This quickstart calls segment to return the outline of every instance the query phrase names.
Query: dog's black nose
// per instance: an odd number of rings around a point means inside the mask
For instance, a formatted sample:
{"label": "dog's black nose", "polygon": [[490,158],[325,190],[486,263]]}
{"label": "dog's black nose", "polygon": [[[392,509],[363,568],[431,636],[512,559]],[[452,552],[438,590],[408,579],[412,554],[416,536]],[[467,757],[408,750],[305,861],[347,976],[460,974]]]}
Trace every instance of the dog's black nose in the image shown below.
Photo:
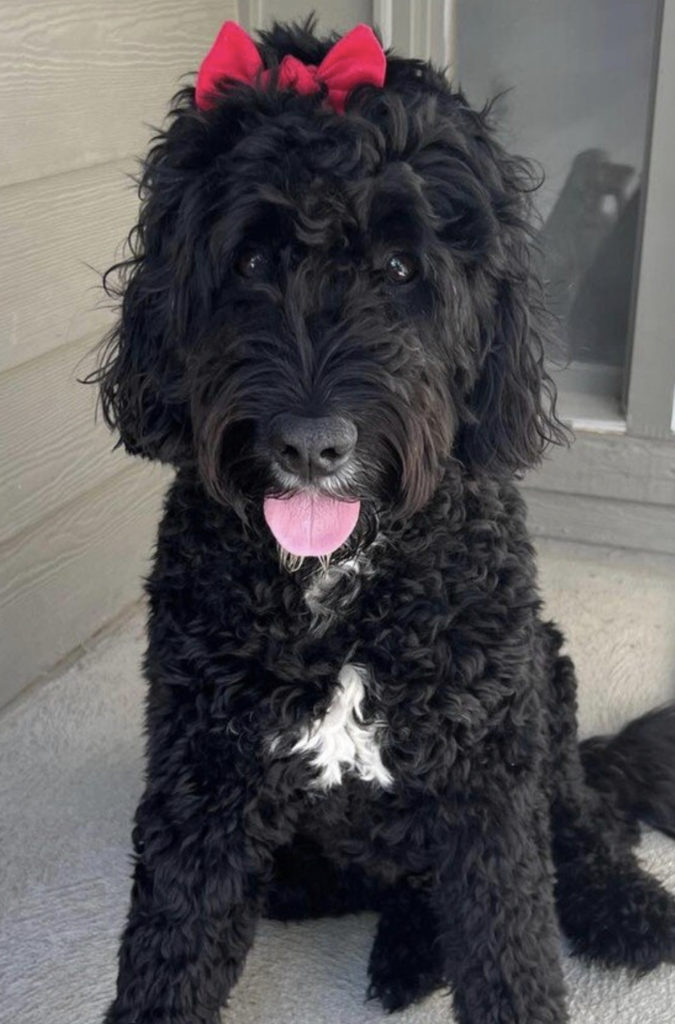
{"label": "dog's black nose", "polygon": [[281,468],[307,481],[332,474],[347,464],[355,449],[358,434],[356,426],[349,420],[337,416],[308,418],[286,413],[276,418],[271,430],[271,444],[273,455]]}

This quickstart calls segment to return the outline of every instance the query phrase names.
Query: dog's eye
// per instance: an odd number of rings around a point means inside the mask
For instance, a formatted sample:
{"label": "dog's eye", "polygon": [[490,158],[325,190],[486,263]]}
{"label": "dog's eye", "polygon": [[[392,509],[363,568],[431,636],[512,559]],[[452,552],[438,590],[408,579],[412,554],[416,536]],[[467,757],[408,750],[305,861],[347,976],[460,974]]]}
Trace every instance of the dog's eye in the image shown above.
{"label": "dog's eye", "polygon": [[400,252],[389,254],[384,265],[384,269],[387,279],[394,284],[404,284],[412,280],[417,275],[417,264],[415,259],[411,255]]}
{"label": "dog's eye", "polygon": [[263,279],[268,276],[271,266],[269,255],[264,249],[247,248],[241,252],[236,261],[236,267],[237,271],[241,276],[252,279]]}

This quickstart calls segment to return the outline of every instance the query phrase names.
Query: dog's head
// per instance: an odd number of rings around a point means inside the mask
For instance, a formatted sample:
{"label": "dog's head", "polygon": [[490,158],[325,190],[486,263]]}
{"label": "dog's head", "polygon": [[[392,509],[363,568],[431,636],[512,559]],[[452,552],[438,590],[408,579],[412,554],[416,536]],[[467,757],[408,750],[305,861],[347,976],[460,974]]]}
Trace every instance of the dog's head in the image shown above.
{"label": "dog's head", "polygon": [[[274,70],[264,83],[225,82],[202,110],[191,87],[178,94],[168,128],[158,136],[142,168],[140,221],[130,236],[132,257],[120,266],[121,316],[107,343],[99,374],[104,414],[129,451],[179,465],[194,464],[212,495],[244,514],[265,504],[268,521],[281,543],[299,554],[324,554],[351,530],[360,506],[406,517],[426,504],[453,458],[473,472],[512,473],[532,465],[559,432],[543,363],[540,290],[531,266],[528,196],[533,182],[524,161],[507,156],[493,136],[486,113],[477,113],[429,64],[388,56],[384,86],[360,85],[347,98],[344,113],[326,103],[325,88],[305,95],[283,85]],[[316,67],[336,40],[318,40],[308,28],[277,27],[262,35],[260,53],[266,67],[276,69],[285,54]]]}

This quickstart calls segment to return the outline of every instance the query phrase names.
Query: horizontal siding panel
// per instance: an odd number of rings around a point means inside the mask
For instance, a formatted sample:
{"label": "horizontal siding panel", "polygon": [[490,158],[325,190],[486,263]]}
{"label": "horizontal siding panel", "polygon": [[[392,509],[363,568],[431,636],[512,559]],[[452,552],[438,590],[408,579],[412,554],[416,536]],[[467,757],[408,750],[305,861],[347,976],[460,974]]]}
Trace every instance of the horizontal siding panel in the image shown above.
{"label": "horizontal siding panel", "polygon": [[0,703],[6,702],[119,613],[120,609],[141,596],[141,580],[147,570],[164,492],[169,475],[166,470],[140,465],[132,466],[97,489],[82,496],[27,533],[0,547],[0,618],[3,640],[2,677],[0,681]]}
{"label": "horizontal siding panel", "polygon": [[208,49],[222,20],[234,16],[236,4],[230,0],[119,0],[105,6],[97,0],[24,0],[0,4],[0,109],[3,113],[3,141],[0,159],[0,186],[109,161],[146,149],[149,124],[161,124],[171,96],[181,84],[180,77],[195,69]]}
{"label": "horizontal siding panel", "polygon": [[670,506],[613,500],[525,488],[523,492],[529,509],[529,525],[534,536],[675,555],[675,510]]}
{"label": "horizontal siding panel", "polygon": [[113,452],[115,438],[98,416],[95,420],[97,389],[78,383],[77,377],[82,376],[95,365],[92,349],[95,338],[90,338],[71,345],[65,346],[0,375],[0,543],[52,514],[75,496],[90,490],[132,464],[131,459],[120,450]]}
{"label": "horizontal siding panel", "polygon": [[595,435],[580,433],[570,449],[553,449],[541,467],[526,477],[525,485],[540,490],[548,490],[570,494],[575,493],[618,500],[669,505],[675,509],[675,443],[623,436]]}
{"label": "horizontal siding panel", "polygon": [[0,192],[0,222],[3,243],[0,249],[0,372],[99,330],[102,334],[111,322],[110,304],[100,287],[100,273],[121,255],[123,242],[136,218],[138,203],[135,189],[124,175],[134,169],[130,162],[120,162],[7,188]]}

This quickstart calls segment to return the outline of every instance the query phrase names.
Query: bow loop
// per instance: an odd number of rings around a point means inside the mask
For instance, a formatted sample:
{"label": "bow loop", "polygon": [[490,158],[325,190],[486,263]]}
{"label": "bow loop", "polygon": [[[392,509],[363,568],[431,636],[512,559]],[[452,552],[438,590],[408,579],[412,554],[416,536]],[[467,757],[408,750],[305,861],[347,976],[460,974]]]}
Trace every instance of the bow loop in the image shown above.
{"label": "bow loop", "polygon": [[359,85],[370,84],[381,88],[384,84],[386,72],[386,56],[373,30],[365,24],[357,26],[335,44],[327,54],[318,69],[319,79],[327,85],[331,104],[340,112],[344,112],[344,105],[348,94]]}
{"label": "bow loop", "polygon": [[252,84],[257,80],[263,69],[263,63],[256,46],[249,34],[233,21],[227,21],[221,28],[210,50],[199,68],[195,89],[195,103],[201,109],[207,109],[213,105],[213,97],[218,83],[227,80],[248,82]]}
{"label": "bow loop", "polygon": [[[307,65],[292,55],[286,55],[281,61],[277,80],[280,88],[291,89],[303,95],[315,93],[325,86],[327,102],[338,112],[343,113],[347,95],[359,85],[367,84],[383,87],[386,73],[386,56],[371,27],[363,24],[356,27],[336,43],[328,52],[319,66]],[[201,109],[211,108],[218,87],[228,80],[265,85],[270,82],[270,72],[266,71],[254,41],[239,25],[231,21],[224,24],[198,72],[195,90],[195,103]]]}

